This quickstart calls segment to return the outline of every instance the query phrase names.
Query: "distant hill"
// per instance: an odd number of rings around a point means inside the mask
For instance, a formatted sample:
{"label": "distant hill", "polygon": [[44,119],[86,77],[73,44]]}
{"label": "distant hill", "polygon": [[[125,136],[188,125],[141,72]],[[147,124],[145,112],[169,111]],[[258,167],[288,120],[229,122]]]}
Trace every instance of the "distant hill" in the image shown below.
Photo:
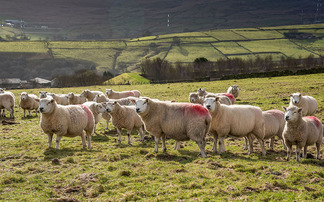
{"label": "distant hill", "polygon": [[[321,19],[321,13],[316,17],[315,13],[317,0],[243,0],[239,1],[235,0],[121,0],[34,0],[27,1],[15,0],[5,0],[1,1],[0,12],[0,22],[5,23],[5,20],[24,20],[25,26],[24,33],[33,39],[69,40],[88,39],[108,39],[131,38],[141,37],[147,35],[158,35],[172,33],[199,31],[204,31],[214,29],[274,26],[282,25],[295,24],[312,23]],[[169,14],[169,27],[167,26],[168,16]],[[0,31],[3,36],[7,34]]]}

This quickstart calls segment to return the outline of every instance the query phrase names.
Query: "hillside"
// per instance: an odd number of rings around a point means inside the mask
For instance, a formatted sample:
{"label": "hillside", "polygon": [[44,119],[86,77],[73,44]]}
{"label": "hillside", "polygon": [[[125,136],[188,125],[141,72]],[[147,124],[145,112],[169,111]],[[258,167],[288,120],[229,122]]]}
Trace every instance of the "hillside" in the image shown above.
{"label": "hillside", "polygon": [[[0,8],[0,19],[4,24],[4,20],[24,20],[26,27],[24,31],[26,35],[36,40],[41,39],[61,40],[64,39],[72,40],[87,39],[106,39],[129,38],[139,37],[145,35],[157,35],[182,32],[203,31],[214,29],[272,26],[295,24],[303,24],[312,23],[321,18],[315,18],[316,4],[317,0],[284,0],[245,0],[241,1],[229,0],[139,0],[135,1],[131,0],[122,0],[118,1],[110,0],[54,0],[33,0],[29,1],[11,0],[2,0]],[[167,15],[169,14],[169,26],[167,28]]]}
{"label": "hillside", "polygon": [[[118,74],[124,72],[138,72],[141,61],[146,58],[152,59],[159,57],[172,63],[181,62],[183,63],[192,62],[199,57],[204,57],[211,61],[216,61],[220,59],[232,59],[236,57],[245,59],[263,57],[271,55],[273,59],[278,61],[282,57],[304,58],[312,54],[316,59],[324,54],[324,24],[311,24],[309,25],[268,27],[214,30],[199,32],[191,32],[144,37],[131,39],[119,40],[83,41],[50,41],[46,42],[36,41],[10,42],[0,42],[0,62],[1,77],[19,77],[25,79],[32,78],[38,76],[49,78],[62,73],[69,74],[79,69],[96,69],[100,72],[109,71],[114,74]],[[286,38],[287,33],[301,34],[308,37],[301,39]]]}

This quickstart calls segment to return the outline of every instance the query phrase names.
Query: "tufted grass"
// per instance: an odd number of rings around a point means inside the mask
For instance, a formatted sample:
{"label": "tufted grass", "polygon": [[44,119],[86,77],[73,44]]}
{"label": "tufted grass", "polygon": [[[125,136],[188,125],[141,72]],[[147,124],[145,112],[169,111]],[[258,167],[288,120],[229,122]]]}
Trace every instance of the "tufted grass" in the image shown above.
{"label": "tufted grass", "polygon": [[[192,141],[182,143],[183,147],[180,151],[173,151],[174,140],[167,140],[167,153],[161,152],[161,143],[158,153],[153,153],[154,141],[148,137],[144,143],[139,142],[139,137],[135,133],[132,137],[133,146],[127,145],[127,138],[124,133],[121,144],[116,143],[116,133],[110,124],[110,132],[105,131],[105,122],[101,121],[97,127],[98,131],[92,138],[92,150],[82,149],[80,137],[70,138],[63,137],[60,144],[60,150],[52,149],[47,149],[47,137],[41,130],[39,124],[39,117],[22,117],[23,111],[15,106],[16,125],[0,125],[0,201],[56,201],[60,200],[89,201],[174,201],[178,200],[191,201],[241,200],[258,201],[323,201],[324,197],[324,157],[322,151],[322,161],[311,158],[303,159],[298,164],[293,157],[289,163],[285,161],[286,152],[282,148],[280,141],[276,141],[274,152],[268,150],[267,156],[262,157],[259,145],[255,144],[255,153],[249,156],[243,148],[244,140],[229,137],[225,141],[227,151],[221,155],[212,153],[212,140],[209,136],[206,148],[208,156],[204,159],[198,156],[198,146]],[[324,118],[324,74],[269,78],[259,78],[208,82],[121,86],[89,86],[88,89],[105,91],[106,87],[116,90],[139,89],[143,96],[147,96],[165,100],[187,101],[189,92],[196,91],[199,87],[203,87],[212,92],[225,92],[228,86],[235,84],[239,86],[240,92],[237,104],[250,104],[258,106],[263,110],[274,109],[281,109],[281,106],[288,106],[288,95],[297,91],[313,96],[318,100],[319,106],[318,118],[323,122]],[[81,88],[13,90],[18,105],[18,93],[25,91],[38,94],[41,90],[58,93],[76,92],[80,93],[85,87]],[[309,153],[315,156],[315,147],[309,147]]]}

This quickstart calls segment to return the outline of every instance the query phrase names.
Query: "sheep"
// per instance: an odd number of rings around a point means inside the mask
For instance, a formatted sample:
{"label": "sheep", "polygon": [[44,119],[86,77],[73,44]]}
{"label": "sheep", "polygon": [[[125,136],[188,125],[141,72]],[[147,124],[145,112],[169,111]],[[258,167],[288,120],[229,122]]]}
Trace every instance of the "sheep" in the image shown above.
{"label": "sheep", "polygon": [[[0,112],[2,108],[3,109],[7,109],[10,113],[10,118],[14,119],[14,112],[15,98],[11,93],[7,93],[5,92],[6,93],[1,93],[0,96]],[[5,113],[4,113],[0,116],[5,116]]]}
{"label": "sheep", "polygon": [[199,96],[203,97],[207,95],[209,93],[204,89],[206,88],[200,88],[197,90],[198,96]]}
{"label": "sheep", "polygon": [[109,97],[108,99],[104,94],[98,94],[94,96],[96,97],[92,100],[98,103],[108,102],[109,101]]}
{"label": "sheep", "polygon": [[228,94],[232,94],[235,98],[237,98],[239,94],[239,89],[237,85],[233,85],[229,87],[227,91]]}
{"label": "sheep", "polygon": [[121,143],[121,132],[122,128],[128,129],[127,130],[128,140],[128,144],[131,144],[130,136],[132,129],[136,129],[140,135],[141,139],[141,141],[144,141],[144,124],[142,120],[138,114],[136,113],[135,108],[134,106],[124,106],[120,105],[117,101],[111,102],[111,101],[106,103],[106,108],[107,112],[111,115],[112,119],[112,123],[117,130],[118,134],[118,142]]}
{"label": "sheep", "polygon": [[93,102],[95,101],[89,101],[84,103],[81,105],[87,106],[91,111],[94,117],[95,122],[94,129],[94,133],[96,133],[96,126],[97,124],[100,120],[102,116],[102,112],[103,114],[106,110],[104,106],[102,105],[104,104]]}
{"label": "sheep", "polygon": [[312,116],[316,113],[318,104],[317,103],[316,99],[310,96],[303,95],[300,93],[292,93],[294,94],[290,95],[290,102],[289,107],[291,106],[295,106],[303,109],[302,111],[302,115],[305,116]]}
{"label": "sheep", "polygon": [[50,148],[52,143],[53,134],[56,133],[56,149],[59,149],[59,142],[63,136],[70,137],[81,136],[83,148],[86,148],[86,143],[85,136],[83,130],[85,130],[87,136],[88,142],[88,148],[91,149],[91,136],[93,132],[94,128],[94,117],[92,113],[88,107],[83,105],[70,105],[66,106],[57,104],[53,98],[40,98],[40,104],[39,108],[41,115],[40,125],[44,133],[48,135],[48,148]]}
{"label": "sheep", "polygon": [[73,92],[69,92],[68,95],[68,104],[71,105],[82,104],[86,102],[88,100],[85,97],[81,96],[79,95],[81,94],[74,94]]}
{"label": "sheep", "polygon": [[[225,105],[220,103],[218,97],[210,97],[205,99],[204,105],[209,111],[212,117],[212,121],[209,133],[214,136],[213,152],[217,152],[217,139],[219,139],[219,149],[218,153],[221,154],[225,151],[224,139],[227,135],[231,135],[237,137],[242,137],[247,136],[249,137],[252,133],[256,136],[260,143],[262,151],[262,155],[266,155],[266,151],[264,147],[263,139],[265,135],[264,122],[261,109],[258,107],[247,105]],[[252,143],[250,141],[249,153],[251,154],[253,151]]]}
{"label": "sheep", "polygon": [[198,93],[189,93],[189,102],[194,103],[201,104],[202,106],[204,102],[204,98],[198,95]]}
{"label": "sheep", "polygon": [[139,98],[141,95],[140,91],[136,90],[130,90],[134,93],[134,97],[135,97]]}
{"label": "sheep", "polygon": [[[189,100],[191,103],[195,103],[203,105],[204,103],[204,98],[209,97],[219,97],[219,100],[221,104],[232,105],[233,103],[231,99],[229,97],[222,94],[215,94],[209,93],[204,97],[199,96],[198,93],[190,93],[189,96]],[[233,95],[232,97],[234,98]]]}
{"label": "sheep", "polygon": [[[215,93],[217,94],[207,92],[205,89],[206,88],[199,88],[197,91],[198,96],[205,97],[203,98],[210,97],[225,96],[229,98],[232,104],[234,104],[236,100],[234,96],[232,94],[226,93]],[[221,99],[220,100],[221,102]]]}
{"label": "sheep", "polygon": [[120,92],[114,91],[111,89],[106,89],[106,93],[109,99],[118,99],[122,98],[131,97],[129,96],[135,97],[135,93],[131,91],[124,91]]}
{"label": "sheep", "polygon": [[317,153],[317,159],[320,159],[320,147],[322,143],[323,135],[323,126],[319,119],[313,116],[309,116],[303,117],[303,109],[295,106],[289,106],[288,108],[284,107],[283,108],[285,112],[285,119],[286,121],[284,129],[283,134],[284,141],[287,147],[287,161],[289,161],[291,155],[292,145],[296,145],[296,160],[300,163],[300,154],[302,147],[304,150],[301,156],[306,158],[307,152],[307,147],[314,144],[316,145]]}
{"label": "sheep", "polygon": [[86,99],[89,101],[93,101],[96,95],[104,95],[104,93],[100,91],[91,91],[87,89],[86,89],[79,95],[82,97],[88,98]]}
{"label": "sheep", "polygon": [[158,144],[161,136],[162,140],[162,148],[165,153],[166,149],[165,141],[166,137],[179,141],[192,140],[196,142],[199,147],[202,157],[206,157],[205,147],[206,143],[205,138],[209,128],[211,121],[211,117],[206,108],[198,104],[186,103],[170,103],[166,102],[154,101],[151,99],[148,98],[144,99],[136,99],[136,111],[141,117],[145,124],[146,130],[155,137],[155,147],[154,152],[158,152]]}
{"label": "sheep", "polygon": [[[269,139],[270,139],[269,146],[270,149],[273,150],[274,140],[275,140],[275,136],[280,137],[278,138],[282,140],[283,148],[283,149],[287,150],[286,149],[282,135],[283,130],[285,125],[285,121],[284,116],[285,116],[283,112],[279,110],[271,109],[273,110],[263,111],[262,114],[264,119],[265,125],[265,135],[264,140]],[[245,149],[247,149],[248,141],[246,138],[246,144]],[[252,135],[252,143],[253,141],[255,137],[256,136]]]}
{"label": "sheep", "polygon": [[50,96],[58,103],[56,104],[64,105],[68,105],[68,95],[66,94],[60,94],[48,93],[46,94]]}
{"label": "sheep", "polygon": [[39,94],[40,94],[39,98],[46,98],[48,95],[46,91],[40,91]]}
{"label": "sheep", "polygon": [[39,106],[39,100],[37,96],[38,95],[33,94],[29,94],[26,92],[22,92],[20,95],[20,100],[19,105],[24,111],[24,118],[25,116],[26,118],[25,113],[27,109],[29,113],[29,116],[31,116],[31,110],[35,110],[36,115],[37,117],[37,113]]}
{"label": "sheep", "polygon": [[[205,98],[214,97],[214,98],[218,97],[219,98],[219,102],[222,104],[229,105],[231,105],[235,103],[235,99],[232,95],[228,94],[224,95],[226,94],[221,93],[215,94],[210,93],[206,95]],[[230,98],[234,98],[234,100],[232,99]],[[226,95],[231,95],[229,96]]]}
{"label": "sheep", "polygon": [[[6,91],[6,89],[4,88],[0,88],[0,94],[8,93],[9,94],[15,99],[15,95],[11,92],[10,91]],[[5,107],[2,111],[2,114],[0,109],[0,116],[6,117],[4,116],[6,116],[5,113]]]}

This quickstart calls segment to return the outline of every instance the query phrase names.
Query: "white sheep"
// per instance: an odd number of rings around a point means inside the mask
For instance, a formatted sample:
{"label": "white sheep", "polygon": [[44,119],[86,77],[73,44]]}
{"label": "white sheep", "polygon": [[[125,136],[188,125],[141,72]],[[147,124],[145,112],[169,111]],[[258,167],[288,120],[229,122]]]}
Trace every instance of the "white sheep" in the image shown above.
{"label": "white sheep", "polygon": [[94,118],[92,113],[89,108],[83,105],[67,105],[69,106],[58,105],[53,98],[40,98],[40,104],[39,108],[41,115],[40,125],[42,129],[48,136],[48,146],[50,149],[52,142],[53,134],[56,133],[56,149],[59,149],[59,142],[63,136],[72,137],[81,136],[83,148],[86,148],[86,143],[85,136],[83,130],[85,130],[87,136],[88,142],[88,148],[91,149],[91,136],[93,132],[94,126]]}
{"label": "white sheep", "polygon": [[237,85],[233,85],[229,87],[227,91],[227,93],[232,94],[236,99],[238,97],[239,93],[239,89]]}
{"label": "white sheep", "polygon": [[87,89],[86,89],[79,95],[86,98],[87,98],[88,101],[93,101],[96,95],[104,95],[104,93],[100,91],[91,91]]}
{"label": "white sheep", "polygon": [[93,100],[94,101],[98,103],[104,103],[109,101],[109,98],[107,97],[103,94],[97,94]]}
{"label": "white sheep", "polygon": [[121,132],[122,128],[128,129],[127,130],[128,140],[128,144],[131,144],[130,136],[133,129],[137,130],[141,138],[141,141],[144,141],[144,124],[142,120],[138,114],[136,113],[135,108],[134,106],[123,106],[118,103],[119,102],[113,101],[115,102],[107,102],[106,104],[106,108],[107,112],[109,112],[112,118],[112,123],[117,130],[118,134],[118,142],[121,143]]}
{"label": "white sheep", "polygon": [[[9,94],[15,99],[15,95],[11,92],[10,91],[6,91],[6,89],[4,88],[0,88],[0,94],[8,93]],[[2,109],[2,114],[0,109],[0,116],[6,117],[4,116],[6,116],[5,113],[5,109],[6,108]]]}
{"label": "white sheep", "polygon": [[[219,100],[221,104],[232,105],[233,103],[231,99],[229,97],[222,94],[216,94],[208,93],[206,96],[202,97],[197,94],[199,93],[190,93],[189,96],[189,100],[191,103],[195,103],[203,105],[204,103],[204,99],[208,97],[219,97]],[[232,97],[234,98],[233,95]]]}
{"label": "white sheep", "polygon": [[[226,93],[211,93],[206,91],[205,88],[199,88],[197,91],[198,96],[206,98],[206,97],[210,97],[225,96],[229,98],[232,104],[234,104],[236,100],[234,96],[232,94]],[[220,101],[222,101],[221,98]]]}
{"label": "white sheep", "polygon": [[71,105],[82,104],[86,102],[88,100],[85,97],[81,96],[79,95],[81,94],[74,94],[73,92],[69,92],[68,95],[68,104]]}
{"label": "white sheep", "polygon": [[40,91],[39,94],[40,94],[39,98],[45,98],[49,95],[47,93],[49,92],[44,91]]}
{"label": "white sheep", "polygon": [[206,108],[198,104],[186,103],[173,103],[154,101],[148,98],[144,99],[136,99],[136,109],[137,113],[141,116],[145,124],[146,130],[155,137],[155,152],[158,152],[158,144],[161,136],[162,140],[162,148],[165,153],[166,149],[165,141],[166,137],[173,139],[177,141],[193,140],[198,144],[202,157],[206,157],[205,147],[206,143],[205,138],[209,128],[211,120],[211,116]]}
{"label": "white sheep", "polygon": [[19,105],[24,111],[24,116],[25,118],[25,113],[27,109],[29,113],[29,116],[31,116],[31,110],[35,110],[35,112],[37,117],[37,113],[39,106],[39,98],[34,94],[28,94],[27,92],[23,92],[20,94],[20,98]]}
{"label": "white sheep", "polygon": [[[225,95],[221,93],[215,94],[210,93],[206,95],[205,98],[214,97],[214,98],[218,97],[219,99],[219,101],[221,104],[230,105],[234,104],[235,100],[235,99],[232,95],[229,94]],[[230,98],[234,98],[234,102],[232,99]],[[230,95],[231,96],[228,96],[226,95]]]}
{"label": "white sheep", "polygon": [[[209,133],[214,136],[213,152],[216,152],[217,148],[217,139],[219,139],[219,149],[218,153],[220,154],[225,151],[224,138],[228,135],[237,137],[241,137],[250,136],[252,133],[256,136],[260,143],[262,151],[262,155],[266,155],[266,151],[264,147],[263,139],[265,135],[264,122],[261,109],[258,107],[247,105],[225,105],[220,103],[218,97],[215,98],[211,97],[205,99],[204,105],[209,111],[212,117],[212,121]],[[252,142],[248,142],[251,143],[249,149],[249,153],[253,152]]]}
{"label": "white sheep", "polygon": [[135,93],[132,91],[121,91],[123,92],[114,91],[111,89],[106,89],[106,95],[107,95],[109,99],[119,99],[123,98],[130,97],[130,96],[135,97]]}
{"label": "white sheep", "polygon": [[303,109],[302,111],[302,115],[305,116],[311,116],[315,114],[317,110],[317,106],[318,106],[316,99],[310,96],[303,95],[299,93],[295,93],[291,95],[290,96],[290,102],[289,107],[291,106],[295,106]]}
{"label": "white sheep", "polygon": [[103,114],[106,110],[106,109],[103,105],[102,103],[98,103],[93,101],[89,101],[84,103],[81,105],[87,106],[91,111],[94,117],[95,123],[94,129],[94,133],[96,133],[96,126],[100,120],[102,116],[102,112]]}
{"label": "white sheep", "polygon": [[[10,113],[10,118],[14,118],[14,109],[15,101],[15,97],[9,93],[8,93],[4,92],[6,93],[1,93],[0,96],[0,112],[1,110],[1,109],[5,109],[9,111]],[[5,113],[4,113],[0,116],[5,116]]]}
{"label": "white sheep", "polygon": [[47,96],[51,96],[57,103],[58,104],[62,105],[66,105],[70,104],[68,102],[68,95],[66,94],[59,94],[51,93],[47,93]]}
{"label": "white sheep", "polygon": [[285,117],[286,123],[284,128],[283,135],[284,141],[287,147],[287,161],[291,160],[290,159],[292,149],[292,145],[296,145],[296,159],[299,163],[300,159],[300,153],[302,148],[305,148],[301,156],[306,158],[307,152],[307,147],[311,145],[316,145],[317,153],[317,159],[320,159],[320,147],[322,143],[323,135],[323,126],[319,119],[313,116],[302,117],[302,109],[295,106],[289,106],[288,108],[284,107],[283,108],[285,112]]}
{"label": "white sheep", "polygon": [[[270,110],[264,111],[262,113],[264,119],[265,125],[265,135],[264,140],[270,139],[269,146],[270,149],[273,150],[275,136],[279,137],[280,140],[282,140],[283,148],[284,149],[286,149],[282,135],[283,130],[285,125],[284,113],[282,111],[273,109],[274,110]],[[246,140],[246,144],[245,149],[247,149],[248,142],[247,141],[249,140]],[[253,141],[255,137],[256,136],[252,135],[252,143]]]}
{"label": "white sheep", "polygon": [[204,101],[204,97],[198,95],[198,93],[189,93],[189,102],[203,105]]}

